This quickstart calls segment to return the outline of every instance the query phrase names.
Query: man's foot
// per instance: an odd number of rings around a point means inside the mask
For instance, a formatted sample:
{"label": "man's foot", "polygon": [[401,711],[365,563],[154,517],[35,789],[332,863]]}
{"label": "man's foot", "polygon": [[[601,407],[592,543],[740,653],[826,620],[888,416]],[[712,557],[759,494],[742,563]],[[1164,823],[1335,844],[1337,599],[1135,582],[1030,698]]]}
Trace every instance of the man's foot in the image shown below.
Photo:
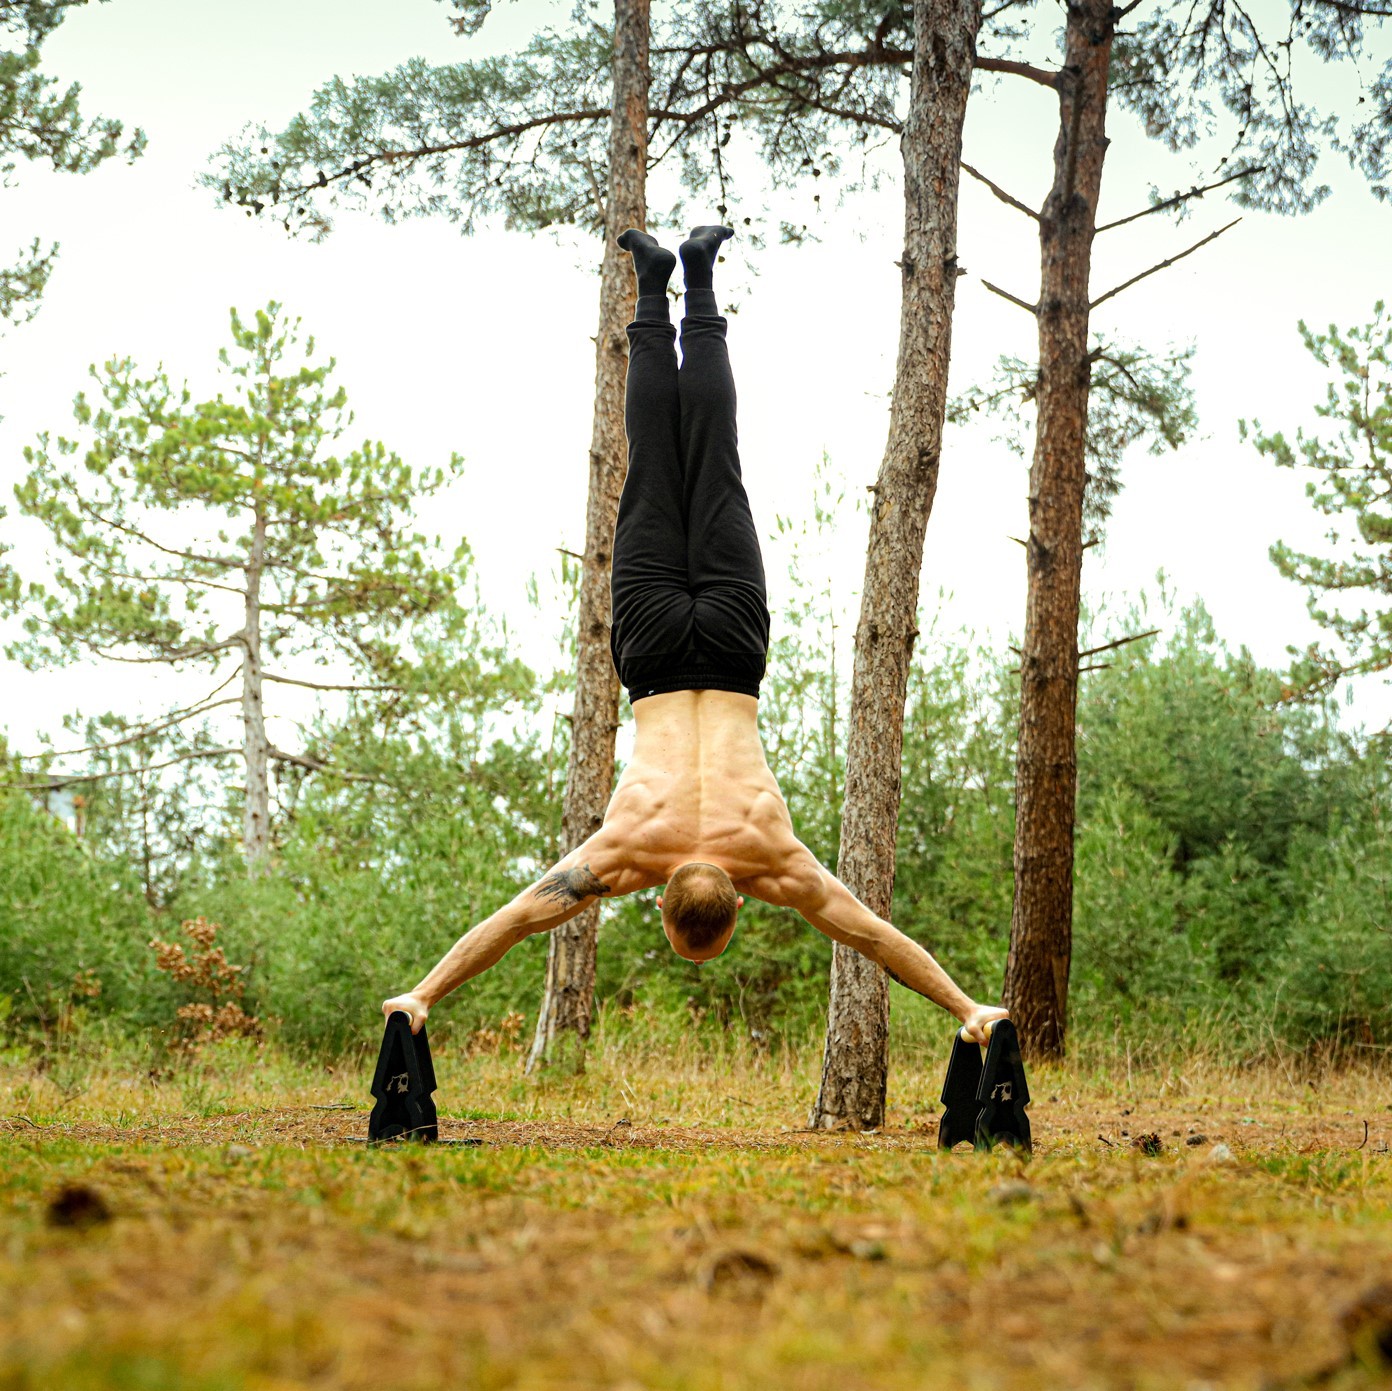
{"label": "man's foot", "polygon": [[734,230],[726,226],[712,225],[693,228],[688,239],[680,246],[679,252],[683,265],[686,289],[711,289],[713,285],[713,270],[720,246],[724,241],[734,236]]}
{"label": "man's foot", "polygon": [[639,297],[654,296],[665,297],[670,279],[676,265],[676,257],[669,251],[661,247],[653,237],[640,229],[628,229],[617,238],[617,244],[632,255],[638,284]]}

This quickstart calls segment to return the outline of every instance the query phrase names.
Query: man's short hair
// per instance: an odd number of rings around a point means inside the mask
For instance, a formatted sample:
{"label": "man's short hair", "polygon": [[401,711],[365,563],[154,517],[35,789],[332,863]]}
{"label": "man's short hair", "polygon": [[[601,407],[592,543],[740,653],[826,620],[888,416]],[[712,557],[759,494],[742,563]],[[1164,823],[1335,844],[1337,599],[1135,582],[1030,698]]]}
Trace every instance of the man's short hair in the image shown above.
{"label": "man's short hair", "polygon": [[663,898],[663,914],[674,930],[692,951],[703,950],[721,937],[734,921],[738,906],[738,898],[732,882],[725,871],[716,866],[700,862],[691,862],[675,871],[665,888]]}

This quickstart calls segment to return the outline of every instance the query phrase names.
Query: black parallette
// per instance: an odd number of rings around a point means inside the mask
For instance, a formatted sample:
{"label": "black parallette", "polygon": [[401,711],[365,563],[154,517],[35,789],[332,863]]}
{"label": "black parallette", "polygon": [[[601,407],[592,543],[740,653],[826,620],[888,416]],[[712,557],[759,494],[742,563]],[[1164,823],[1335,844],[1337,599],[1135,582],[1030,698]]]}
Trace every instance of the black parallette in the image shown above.
{"label": "black parallette", "polygon": [[436,1083],[425,1024],[416,1035],[411,1033],[409,1015],[402,1011],[392,1011],[387,1020],[371,1091],[376,1100],[369,1121],[369,1142],[399,1139],[438,1141],[437,1110],[433,1099]]}
{"label": "black parallette", "polygon": [[982,1053],[978,1045],[962,1038],[959,1031],[955,1036],[941,1098],[945,1110],[939,1124],[938,1137],[939,1148],[950,1150],[963,1141],[975,1141],[977,1116],[980,1110],[977,1097],[983,1073]]}
{"label": "black parallette", "polygon": [[1027,1153],[1032,1151],[1030,1124],[1026,1111],[1030,1098],[1016,1027],[1009,1019],[994,1022],[983,1061],[978,1045],[956,1034],[941,1099],[946,1108],[939,1124],[939,1148],[950,1150],[961,1141],[972,1140],[975,1150],[988,1150],[1001,1142]]}

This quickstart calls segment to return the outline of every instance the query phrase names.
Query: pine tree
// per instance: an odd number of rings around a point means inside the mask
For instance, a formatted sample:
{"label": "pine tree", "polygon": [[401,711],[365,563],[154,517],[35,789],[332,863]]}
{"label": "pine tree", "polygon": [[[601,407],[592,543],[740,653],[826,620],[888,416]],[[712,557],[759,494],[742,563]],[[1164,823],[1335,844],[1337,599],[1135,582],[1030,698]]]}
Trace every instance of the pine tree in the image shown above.
{"label": "pine tree", "polygon": [[[1297,101],[1291,71],[1291,50],[1298,38],[1325,62],[1357,59],[1363,51],[1363,32],[1349,14],[1384,15],[1376,6],[1291,15],[1283,33],[1262,31],[1245,10],[1189,11],[1181,27],[1167,11],[1142,16],[1131,31],[1118,26],[1140,1],[1119,8],[1094,0],[1069,10],[1060,69],[1034,76],[1055,90],[1059,104],[1053,182],[1039,211],[995,187],[996,195],[1038,223],[1041,285],[1035,300],[986,284],[1035,318],[1040,368],[1030,391],[1038,411],[1029,486],[1030,528],[1025,543],[1028,592],[1023,646],[1016,786],[1015,893],[1003,995],[1029,1054],[1055,1058],[1064,1052],[1071,948],[1073,845],[1077,784],[1076,705],[1080,663],[1106,649],[1078,652],[1078,637],[1093,367],[1103,361],[1111,378],[1130,371],[1116,350],[1089,344],[1093,311],[1131,286],[1202,248],[1237,224],[1235,219],[1099,295],[1089,285],[1094,236],[1158,211],[1182,215],[1192,201],[1222,187],[1236,204],[1289,214],[1310,210],[1330,193],[1313,179],[1322,145],[1338,147],[1336,121]],[[1176,151],[1193,145],[1213,112],[1208,96],[1216,95],[1237,123],[1230,152],[1217,162],[1241,167],[1164,199],[1153,189],[1150,207],[1098,226],[1109,100],[1142,119],[1146,133]],[[1175,441],[1194,419],[1181,377],[1167,385],[1152,374],[1132,381],[1144,412],[1154,417],[1160,437]],[[1360,128],[1365,158],[1385,158],[1389,128],[1375,115]]]}
{"label": "pine tree", "polygon": [[[1240,435],[1281,468],[1305,467],[1323,476],[1306,483],[1305,494],[1322,515],[1333,519],[1328,539],[1339,549],[1326,556],[1303,553],[1278,540],[1269,555],[1281,574],[1307,588],[1309,614],[1339,640],[1348,656],[1313,643],[1301,654],[1293,647],[1287,696],[1314,697],[1325,694],[1342,679],[1392,669],[1392,367],[1392,324],[1382,300],[1377,300],[1370,324],[1341,331],[1332,323],[1327,334],[1316,334],[1301,320],[1297,326],[1306,348],[1321,365],[1338,374],[1328,384],[1325,402],[1315,407],[1316,414],[1339,425],[1337,437],[1330,442],[1297,429],[1294,444],[1281,432],[1263,434],[1259,422],[1239,421]],[[1339,602],[1343,597],[1365,596],[1355,612]]]}
{"label": "pine tree", "polygon": [[[30,668],[88,657],[206,672],[214,683],[205,696],[134,727],[134,737],[159,734],[178,745],[162,757],[163,765],[240,755],[246,772],[243,812],[243,852],[253,872],[265,863],[270,844],[269,797],[271,765],[334,770],[327,750],[282,750],[268,736],[262,692],[268,684],[322,691],[401,692],[420,682],[402,645],[410,621],[450,610],[465,552],[443,563],[407,520],[411,507],[458,473],[460,461],[418,474],[378,442],[341,454],[329,452],[351,423],[344,388],[330,384],[334,361],[314,362],[315,343],[273,303],[249,321],[231,313],[231,345],[219,354],[227,389],[200,402],[161,370],[144,376],[128,358],[92,370],[100,395],[78,394],[74,410],[83,440],[45,434],[24,452],[31,471],[15,490],[20,509],[49,529],[55,561],[51,579],[31,582],[19,597],[27,636],[8,650]],[[241,741],[217,744],[197,734],[209,713],[234,704],[242,711]],[[350,679],[318,679],[280,667],[297,658],[346,667]],[[160,765],[122,763],[108,775],[125,776]]]}

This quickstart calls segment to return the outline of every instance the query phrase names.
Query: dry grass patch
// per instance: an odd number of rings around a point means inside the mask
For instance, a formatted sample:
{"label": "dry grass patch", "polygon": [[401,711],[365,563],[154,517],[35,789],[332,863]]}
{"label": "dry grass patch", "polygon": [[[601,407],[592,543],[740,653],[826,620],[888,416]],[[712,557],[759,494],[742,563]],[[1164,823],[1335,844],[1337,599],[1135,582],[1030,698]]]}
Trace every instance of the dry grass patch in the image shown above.
{"label": "dry grass patch", "polygon": [[[1374,1069],[1313,1077],[1193,1066],[1113,1077],[1042,1069],[1033,1077],[1035,1156],[939,1154],[934,1145],[939,1068],[900,1069],[889,1124],[881,1134],[825,1136],[800,1130],[817,1060],[595,1051],[585,1076],[522,1080],[512,1056],[437,1056],[443,1134],[475,1146],[365,1148],[368,1060],[329,1072],[230,1048],[189,1073],[154,1081],[117,1059],[92,1058],[80,1085],[61,1088],[19,1061],[0,1080],[0,1387],[219,1391],[311,1387],[504,1388],[921,1388],[929,1378],[963,1388],[1382,1387],[1392,1382],[1392,1309],[1385,1366],[1376,1285],[1392,1279],[1392,1089]],[[1148,1157],[1134,1142],[1158,1134],[1160,1153]]]}

